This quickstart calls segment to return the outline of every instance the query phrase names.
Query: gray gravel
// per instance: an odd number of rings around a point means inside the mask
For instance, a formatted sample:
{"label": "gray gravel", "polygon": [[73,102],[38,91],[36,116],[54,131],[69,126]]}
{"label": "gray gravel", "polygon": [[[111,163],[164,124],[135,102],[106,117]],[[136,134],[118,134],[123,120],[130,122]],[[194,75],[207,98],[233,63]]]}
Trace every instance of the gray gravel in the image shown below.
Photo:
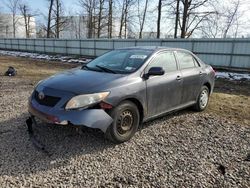
{"label": "gray gravel", "polygon": [[38,186],[45,187],[55,186],[70,187],[194,187],[250,187],[250,161],[246,158],[250,152],[250,125],[240,125],[222,118],[215,117],[206,113],[197,113],[187,110],[152,121],[144,124],[131,141],[119,145],[115,145],[104,139],[102,132],[97,130],[86,129],[82,131],[73,127],[56,126],[39,123],[35,130],[37,137],[46,147],[46,152],[36,149],[29,140],[27,131],[24,123],[28,115],[27,110],[27,99],[33,88],[29,81],[13,78],[0,77],[0,187]]}

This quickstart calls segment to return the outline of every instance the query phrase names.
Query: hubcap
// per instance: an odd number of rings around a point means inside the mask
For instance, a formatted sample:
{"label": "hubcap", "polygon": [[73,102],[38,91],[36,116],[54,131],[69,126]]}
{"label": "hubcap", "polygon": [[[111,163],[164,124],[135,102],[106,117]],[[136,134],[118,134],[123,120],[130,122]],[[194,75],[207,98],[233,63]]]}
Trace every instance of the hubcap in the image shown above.
{"label": "hubcap", "polygon": [[127,110],[126,110],[122,112],[119,117],[117,123],[117,129],[119,133],[120,134],[122,135],[131,130],[133,123],[133,115],[131,111]]}
{"label": "hubcap", "polygon": [[203,90],[200,97],[200,104],[201,108],[205,108],[208,102],[208,91],[207,90]]}

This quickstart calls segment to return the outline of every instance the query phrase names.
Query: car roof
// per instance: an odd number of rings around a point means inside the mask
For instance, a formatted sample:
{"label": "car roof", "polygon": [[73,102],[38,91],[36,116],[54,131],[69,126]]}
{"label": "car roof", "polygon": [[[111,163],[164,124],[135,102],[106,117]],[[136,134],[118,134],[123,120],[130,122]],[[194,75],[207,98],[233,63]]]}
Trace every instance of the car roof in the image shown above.
{"label": "car roof", "polygon": [[118,50],[149,50],[153,52],[153,51],[155,52],[163,50],[178,51],[184,51],[191,52],[185,49],[179,48],[166,47],[158,46],[136,46],[134,47],[119,48]]}

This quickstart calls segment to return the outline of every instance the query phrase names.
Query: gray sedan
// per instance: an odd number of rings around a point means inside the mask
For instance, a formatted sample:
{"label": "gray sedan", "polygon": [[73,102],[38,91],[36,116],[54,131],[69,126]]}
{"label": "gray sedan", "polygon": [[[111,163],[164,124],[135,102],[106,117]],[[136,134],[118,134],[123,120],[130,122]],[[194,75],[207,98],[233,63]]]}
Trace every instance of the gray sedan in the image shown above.
{"label": "gray sedan", "polygon": [[189,51],[183,49],[179,49],[156,47],[136,47],[134,48],[119,49],[107,53],[95,59],[86,65],[49,77],[49,78],[39,82],[29,100],[29,111],[32,118],[36,117],[44,121],[55,124],[85,126],[102,130],[109,139],[117,143],[119,143],[129,140],[135,133],[140,125],[144,122],[163,115],[170,112],[193,106],[196,111],[203,111],[208,105],[209,97],[213,90],[215,73],[211,66],[204,63],[196,56]]}

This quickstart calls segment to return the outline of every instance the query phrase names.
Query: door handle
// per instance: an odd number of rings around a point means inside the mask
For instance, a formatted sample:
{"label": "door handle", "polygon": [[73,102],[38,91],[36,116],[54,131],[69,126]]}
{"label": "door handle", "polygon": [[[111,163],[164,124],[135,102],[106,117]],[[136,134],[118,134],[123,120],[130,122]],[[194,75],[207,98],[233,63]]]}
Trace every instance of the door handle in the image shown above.
{"label": "door handle", "polygon": [[182,79],[180,75],[179,74],[176,78],[176,80],[181,80]]}

